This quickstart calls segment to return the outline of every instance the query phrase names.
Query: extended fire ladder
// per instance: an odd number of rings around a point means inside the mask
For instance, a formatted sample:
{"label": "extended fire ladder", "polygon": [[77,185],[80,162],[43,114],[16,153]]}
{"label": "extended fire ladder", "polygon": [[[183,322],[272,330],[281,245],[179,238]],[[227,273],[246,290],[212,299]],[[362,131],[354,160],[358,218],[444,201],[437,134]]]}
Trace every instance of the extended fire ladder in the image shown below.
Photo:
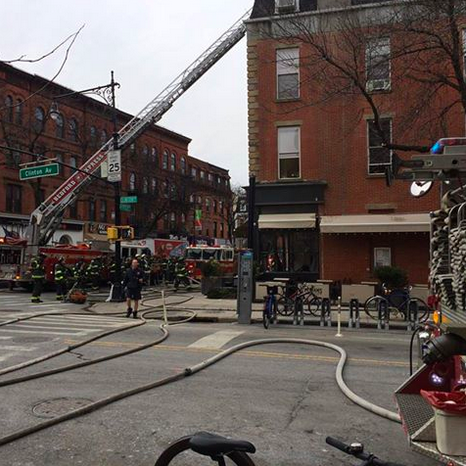
{"label": "extended fire ladder", "polygon": [[[125,148],[133,141],[149,126],[158,122],[177,100],[245,36],[246,32],[245,20],[249,18],[251,11],[248,11],[183,72],[177,77],[137,115],[118,131],[118,148]],[[113,149],[113,138],[104,145],[73,174],[31,214],[27,236],[29,254],[35,254],[39,246],[46,245],[61,222],[65,209],[76,200],[79,195],[93,180],[92,175],[96,173],[107,158],[108,152]]]}

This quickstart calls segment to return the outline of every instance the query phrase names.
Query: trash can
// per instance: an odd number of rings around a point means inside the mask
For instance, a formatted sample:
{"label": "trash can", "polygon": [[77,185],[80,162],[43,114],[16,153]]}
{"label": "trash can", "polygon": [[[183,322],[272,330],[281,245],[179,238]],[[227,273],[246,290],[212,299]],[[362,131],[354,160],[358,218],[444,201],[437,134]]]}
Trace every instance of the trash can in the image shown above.
{"label": "trash can", "polygon": [[466,456],[466,393],[462,392],[431,392],[422,390],[421,394],[426,401],[434,408],[435,416],[437,447],[442,454],[454,456]]}

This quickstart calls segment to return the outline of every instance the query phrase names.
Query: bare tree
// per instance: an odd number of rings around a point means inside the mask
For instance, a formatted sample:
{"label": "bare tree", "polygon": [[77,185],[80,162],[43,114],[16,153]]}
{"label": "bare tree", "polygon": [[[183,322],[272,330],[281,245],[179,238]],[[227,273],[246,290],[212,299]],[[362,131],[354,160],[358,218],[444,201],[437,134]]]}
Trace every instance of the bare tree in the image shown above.
{"label": "bare tree", "polygon": [[223,209],[220,210],[220,215],[225,224],[227,228],[227,232],[229,241],[233,244],[235,233],[235,227],[239,202],[245,195],[244,189],[239,185],[233,185],[221,198],[223,205]]}

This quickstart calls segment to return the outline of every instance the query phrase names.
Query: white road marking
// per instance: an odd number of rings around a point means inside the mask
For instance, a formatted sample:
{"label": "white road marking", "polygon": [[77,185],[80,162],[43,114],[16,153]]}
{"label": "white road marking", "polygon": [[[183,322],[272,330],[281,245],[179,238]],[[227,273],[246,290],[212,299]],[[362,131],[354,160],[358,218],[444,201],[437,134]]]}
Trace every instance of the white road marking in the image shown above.
{"label": "white road marking", "polygon": [[36,328],[40,329],[61,330],[80,331],[80,330],[88,332],[91,332],[103,330],[102,328],[95,328],[91,329],[83,328],[70,328],[69,326],[55,327],[46,326],[23,323],[21,324],[17,323],[19,324],[12,324],[10,328],[12,327],[19,328],[25,328],[32,329]]}
{"label": "white road marking", "polygon": [[219,349],[223,347],[227,343],[233,339],[244,333],[244,331],[238,331],[227,330],[223,331],[220,331],[202,338],[198,340],[187,347],[195,348],[212,349]]}
{"label": "white road marking", "polygon": [[1,337],[0,335],[0,340],[9,340],[13,338],[11,337]]}
{"label": "white road marking", "polygon": [[101,327],[118,327],[122,325],[121,323],[102,322],[98,322],[92,323],[93,322],[68,321],[63,319],[57,320],[44,319],[40,318],[37,318],[32,320],[22,321],[22,323],[34,324],[38,323],[54,325],[80,326],[87,327],[94,327],[97,325]]}
{"label": "white road marking", "polygon": [[35,348],[20,346],[10,346],[0,345],[0,350],[21,351],[27,351],[26,352],[35,350]]}
{"label": "white road marking", "polygon": [[25,330],[3,329],[0,331],[3,332],[15,333],[36,334],[40,334],[55,335],[74,336],[79,335],[83,335],[87,332],[78,332],[80,333],[72,332],[57,332],[47,331]]}

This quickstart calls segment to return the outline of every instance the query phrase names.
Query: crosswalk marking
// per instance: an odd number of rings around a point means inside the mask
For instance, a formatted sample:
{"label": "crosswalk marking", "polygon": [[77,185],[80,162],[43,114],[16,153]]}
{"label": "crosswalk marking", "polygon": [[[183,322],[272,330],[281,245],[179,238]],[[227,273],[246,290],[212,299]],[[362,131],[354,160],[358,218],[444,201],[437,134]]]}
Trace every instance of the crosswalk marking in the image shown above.
{"label": "crosswalk marking", "polygon": [[72,336],[80,336],[91,332],[62,332],[48,331],[26,330],[4,329],[0,330],[3,332],[23,334],[30,334],[51,335]]}
{"label": "crosswalk marking", "polygon": [[223,347],[227,343],[245,332],[242,331],[225,330],[227,331],[220,331],[202,338],[198,340],[187,347],[193,348],[214,349],[219,349]]}

